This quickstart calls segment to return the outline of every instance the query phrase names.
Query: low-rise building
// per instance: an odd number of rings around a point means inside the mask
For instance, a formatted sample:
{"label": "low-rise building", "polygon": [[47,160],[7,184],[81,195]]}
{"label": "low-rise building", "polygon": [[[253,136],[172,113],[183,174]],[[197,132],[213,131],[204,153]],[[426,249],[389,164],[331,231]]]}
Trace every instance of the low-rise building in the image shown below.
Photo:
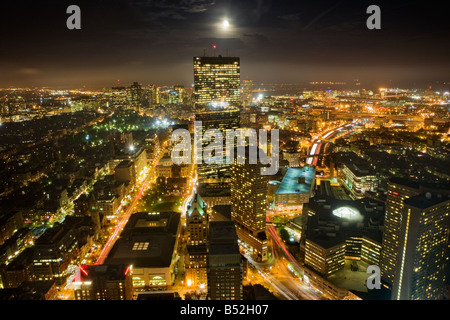
{"label": "low-rise building", "polygon": [[123,265],[133,265],[133,287],[138,290],[152,288],[166,288],[172,285],[175,275],[178,253],[177,251],[180,231],[180,214],[175,212],[139,212],[132,215],[123,230],[120,237],[116,242],[110,252],[104,264]]}

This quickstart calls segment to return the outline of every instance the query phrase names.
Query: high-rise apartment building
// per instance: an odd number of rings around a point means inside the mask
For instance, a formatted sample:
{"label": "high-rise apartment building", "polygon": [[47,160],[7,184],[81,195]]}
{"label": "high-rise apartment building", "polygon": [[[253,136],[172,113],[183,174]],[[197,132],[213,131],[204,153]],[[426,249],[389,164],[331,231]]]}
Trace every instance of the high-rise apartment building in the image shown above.
{"label": "high-rise apartment building", "polygon": [[250,164],[247,158],[244,164],[235,163],[231,169],[231,195],[232,211],[231,216],[236,225],[237,234],[241,242],[255,259],[261,261],[267,260],[267,237],[265,232],[266,222],[266,205],[267,207],[266,194],[267,176],[261,175],[261,164],[251,164]]}
{"label": "high-rise apartment building", "polygon": [[217,221],[215,222],[210,222],[208,248],[209,261],[208,264],[208,298],[211,300],[242,300],[243,296],[242,273],[242,260],[237,240],[236,230],[232,221]]}
{"label": "high-rise apartment building", "polygon": [[251,80],[243,80],[242,83],[242,105],[244,109],[248,109],[250,107],[253,100],[253,81]]}
{"label": "high-rise apartment building", "polygon": [[131,86],[126,89],[127,95],[128,107],[137,111],[140,111],[141,108],[143,103],[144,93],[142,87],[138,82],[134,82]]}
{"label": "high-rise apartment building", "polygon": [[404,201],[403,214],[400,223],[400,234],[399,245],[395,269],[395,274],[392,292],[392,299],[397,300],[439,300],[443,298],[445,293],[445,276],[447,259],[448,225],[450,210],[450,198],[441,194],[435,194],[427,193],[412,197]]}
{"label": "high-rise apartment building", "polygon": [[389,180],[388,187],[388,193],[386,203],[386,208],[384,226],[382,245],[381,262],[381,272],[382,278],[387,284],[392,285],[395,274],[395,268],[397,259],[397,255],[400,239],[400,232],[401,222],[404,204],[404,200],[419,194],[419,185],[420,184],[403,179],[396,178]]}

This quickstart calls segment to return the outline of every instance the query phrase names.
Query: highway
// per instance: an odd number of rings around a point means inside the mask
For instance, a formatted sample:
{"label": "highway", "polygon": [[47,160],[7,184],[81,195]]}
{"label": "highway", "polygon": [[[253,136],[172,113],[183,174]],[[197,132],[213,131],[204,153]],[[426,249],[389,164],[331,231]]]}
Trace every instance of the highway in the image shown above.
{"label": "highway", "polygon": [[[241,250],[248,261],[256,270],[255,276],[264,286],[272,291],[274,295],[283,300],[317,300],[321,298],[320,294],[316,293],[314,289],[302,281],[303,270],[294,257],[289,252],[273,226],[270,222],[269,216],[267,219],[268,224],[266,228],[268,237],[271,243],[270,246],[272,253],[267,262],[258,262],[253,260],[249,253],[247,253],[243,247]],[[251,281],[255,281],[253,277]]]}
{"label": "highway", "polygon": [[322,147],[327,144],[329,140],[333,139],[342,134],[343,130],[347,134],[353,131],[353,126],[361,122],[362,121],[358,119],[352,123],[344,125],[326,132],[322,137],[318,138],[313,141],[313,144],[309,153],[309,156],[307,160],[307,165],[313,166],[317,166],[319,155],[323,152]]}
{"label": "highway", "polygon": [[272,249],[276,259],[275,270],[272,272],[276,277],[290,292],[296,296],[297,300],[315,300],[320,299],[320,294],[315,293],[314,289],[307,285],[302,281],[303,273],[304,275],[303,269],[298,263],[296,259],[290,254],[279,235],[272,224],[267,226],[268,235],[272,241]]}

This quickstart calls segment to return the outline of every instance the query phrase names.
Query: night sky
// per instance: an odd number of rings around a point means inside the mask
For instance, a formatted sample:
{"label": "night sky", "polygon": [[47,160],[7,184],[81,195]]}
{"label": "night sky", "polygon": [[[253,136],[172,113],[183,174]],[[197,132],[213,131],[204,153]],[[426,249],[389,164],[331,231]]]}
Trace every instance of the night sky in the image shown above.
{"label": "night sky", "polygon": [[[74,0],[34,1],[3,1],[0,13],[0,87],[19,86],[48,86],[66,88],[95,88],[110,87],[118,83],[128,85],[135,80],[143,84],[171,85],[176,84],[191,86],[193,81],[192,58],[203,53],[212,54],[212,45],[217,45],[217,53],[241,57],[241,79],[253,79],[257,83],[299,83],[311,81],[348,81],[359,78],[364,86],[421,86],[436,85],[437,81],[450,82],[449,36],[450,22],[447,9],[437,1],[393,1],[249,0],[222,1],[218,0],[124,1]],[[81,30],[67,30],[66,25],[66,7],[75,3],[81,7]],[[367,30],[367,6],[375,4],[381,7],[382,30]],[[219,25],[226,17],[231,27],[225,31]]]}

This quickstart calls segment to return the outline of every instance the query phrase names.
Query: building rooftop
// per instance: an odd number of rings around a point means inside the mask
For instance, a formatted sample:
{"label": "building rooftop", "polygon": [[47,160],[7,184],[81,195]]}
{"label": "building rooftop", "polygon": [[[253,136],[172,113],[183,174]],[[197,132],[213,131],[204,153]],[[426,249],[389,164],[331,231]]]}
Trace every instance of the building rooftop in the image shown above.
{"label": "building rooftop", "polygon": [[122,161],[118,164],[116,168],[127,168],[133,165],[133,161],[129,160],[124,160]]}
{"label": "building rooftop", "polygon": [[198,193],[196,193],[193,197],[189,203],[187,207],[187,215],[189,216],[194,212],[192,211],[197,210],[202,216],[204,215],[206,211],[205,210],[207,205],[206,203]]}
{"label": "building rooftop", "polygon": [[215,221],[231,221],[231,214],[232,208],[231,210],[231,205],[217,205],[212,208],[213,210],[213,212],[211,214],[214,222]]}
{"label": "building rooftop", "polygon": [[172,255],[174,249],[175,239],[174,237],[168,234],[150,235],[145,235],[136,235],[126,238],[119,238],[111,250],[106,260],[106,264],[122,264],[131,265],[137,268],[159,268],[170,267]]}
{"label": "building rooftop", "polygon": [[109,254],[105,262],[107,264],[113,264],[132,265],[137,268],[162,268],[169,267],[172,262],[172,255],[175,249],[175,245],[178,234],[177,233],[180,221],[180,214],[175,212],[166,212],[156,213],[140,212],[132,215],[123,230],[121,236],[116,242]]}
{"label": "building rooftop", "polygon": [[355,176],[360,177],[364,177],[370,175],[374,175],[375,171],[371,169],[368,165],[368,164],[360,162],[356,162],[356,163],[350,160],[351,161],[344,162],[347,167]]}
{"label": "building rooftop", "polygon": [[412,197],[408,199],[404,200],[404,204],[407,205],[422,209],[426,209],[440,204],[441,203],[445,202],[450,200],[449,196],[442,195],[429,193],[425,193],[417,196]]}
{"label": "building rooftop", "polygon": [[306,166],[301,168],[288,168],[286,173],[277,190],[276,194],[282,194],[305,193],[309,193],[311,190],[315,175],[315,167]]}
{"label": "building rooftop", "polygon": [[239,247],[237,241],[237,235],[235,226],[233,221],[217,221],[215,222],[210,222],[209,235],[209,255],[218,255],[239,254]]}
{"label": "building rooftop", "polygon": [[175,236],[177,232],[180,221],[180,213],[174,212],[138,212],[131,215],[129,219],[122,232],[122,236],[126,236],[128,234],[135,234],[139,233],[150,234],[155,234],[166,233]]}
{"label": "building rooftop", "polygon": [[55,281],[26,281],[21,284],[18,288],[2,289],[0,291],[0,300],[45,300],[45,296],[54,288]]}
{"label": "building rooftop", "polygon": [[89,265],[84,267],[83,270],[86,272],[80,272],[81,281],[88,281],[93,279],[97,277],[105,277],[109,280],[121,280],[125,279],[128,274],[130,265],[108,265],[104,264],[102,265]]}
{"label": "building rooftop", "polygon": [[354,236],[361,237],[365,236],[377,242],[381,243],[382,233],[380,228],[383,226],[385,209],[384,204],[375,200],[369,198],[365,198],[357,200],[340,200],[327,196],[318,196],[311,198],[307,208],[305,208],[311,216],[308,216],[307,225],[307,238],[317,243],[325,248],[332,247],[337,244],[338,239],[344,239],[350,236]]}
{"label": "building rooftop", "polygon": [[203,197],[226,197],[231,195],[231,193],[229,185],[212,184],[204,183],[200,183],[198,189],[198,193]]}

